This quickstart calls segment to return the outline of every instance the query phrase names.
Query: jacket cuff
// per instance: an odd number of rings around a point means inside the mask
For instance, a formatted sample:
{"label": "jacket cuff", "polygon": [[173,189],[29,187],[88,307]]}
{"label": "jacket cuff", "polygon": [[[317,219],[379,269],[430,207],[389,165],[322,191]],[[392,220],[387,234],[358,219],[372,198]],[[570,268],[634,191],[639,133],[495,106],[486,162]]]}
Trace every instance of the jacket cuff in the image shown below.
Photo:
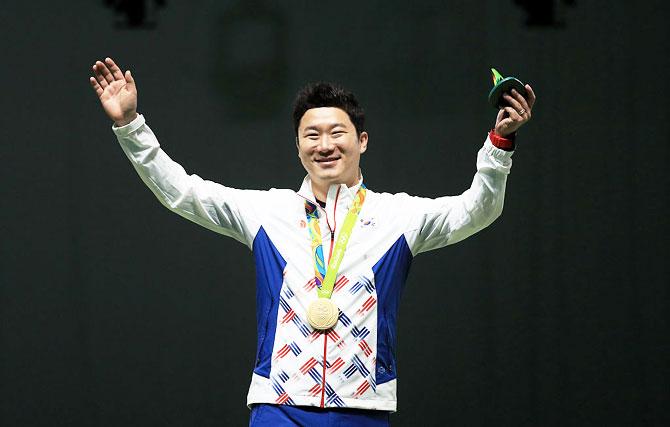
{"label": "jacket cuff", "polygon": [[145,122],[144,116],[138,113],[137,117],[132,121],[124,126],[118,127],[114,124],[112,125],[112,129],[115,134],[120,137],[125,137],[140,128]]}
{"label": "jacket cuff", "polygon": [[491,129],[489,133],[489,138],[492,144],[497,148],[507,151],[513,151],[515,148],[515,144],[516,132],[513,133],[505,137],[500,136],[495,133],[495,130]]}

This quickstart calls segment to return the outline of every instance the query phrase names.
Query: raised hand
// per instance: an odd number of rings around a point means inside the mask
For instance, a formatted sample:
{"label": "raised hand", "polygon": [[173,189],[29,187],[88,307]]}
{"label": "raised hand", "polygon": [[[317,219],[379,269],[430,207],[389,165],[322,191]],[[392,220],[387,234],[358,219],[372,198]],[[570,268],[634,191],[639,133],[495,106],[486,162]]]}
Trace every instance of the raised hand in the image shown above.
{"label": "raised hand", "polygon": [[91,85],[98,96],[105,112],[109,117],[118,126],[122,126],[131,122],[137,115],[137,92],[135,82],[129,69],[124,74],[111,58],[106,58],[104,62],[100,61],[96,61],[92,68],[94,76],[89,79]]}
{"label": "raised hand", "polygon": [[504,137],[513,133],[519,129],[524,124],[531,119],[531,112],[536,99],[534,92],[530,85],[526,84],[525,87],[528,97],[527,99],[517,92],[516,90],[512,89],[511,94],[506,93],[502,96],[507,102],[507,106],[501,108],[498,113],[495,126],[495,133]]}

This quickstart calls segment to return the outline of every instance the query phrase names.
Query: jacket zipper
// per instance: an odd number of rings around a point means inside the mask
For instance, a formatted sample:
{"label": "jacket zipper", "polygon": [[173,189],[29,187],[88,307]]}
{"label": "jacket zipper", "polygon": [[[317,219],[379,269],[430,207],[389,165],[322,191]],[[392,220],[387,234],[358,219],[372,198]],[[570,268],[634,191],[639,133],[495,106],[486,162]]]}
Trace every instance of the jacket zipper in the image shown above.
{"label": "jacket zipper", "polygon": [[[322,382],[322,389],[320,407],[324,409],[325,397],[326,374],[327,356],[327,331],[323,332],[324,338],[324,348],[323,359]],[[331,231],[331,242],[329,252],[328,263],[329,265],[332,254],[334,243],[334,239],[336,227],[336,210],[340,192],[340,186],[338,188],[334,204],[333,217],[334,222]],[[326,211],[326,219],[328,227],[330,227]]]}
{"label": "jacket zipper", "polygon": [[334,204],[333,217],[333,227],[331,228],[328,220],[327,211],[326,212],[326,221],[328,226],[331,231],[331,244],[329,249],[329,253],[328,262],[329,264],[331,258],[334,244],[334,239],[336,227],[336,215],[337,203],[339,198],[340,188],[338,188]]}

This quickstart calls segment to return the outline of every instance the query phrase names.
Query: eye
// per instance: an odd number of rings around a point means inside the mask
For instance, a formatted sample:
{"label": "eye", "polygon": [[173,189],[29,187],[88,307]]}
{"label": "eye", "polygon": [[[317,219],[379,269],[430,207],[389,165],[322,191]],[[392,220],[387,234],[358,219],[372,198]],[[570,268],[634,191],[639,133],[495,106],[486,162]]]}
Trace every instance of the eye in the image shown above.
{"label": "eye", "polygon": [[335,137],[336,138],[341,136],[347,132],[340,130],[338,131],[336,131],[332,133],[333,137]]}
{"label": "eye", "polygon": [[318,134],[316,133],[311,133],[304,136],[309,139],[314,139],[318,138]]}

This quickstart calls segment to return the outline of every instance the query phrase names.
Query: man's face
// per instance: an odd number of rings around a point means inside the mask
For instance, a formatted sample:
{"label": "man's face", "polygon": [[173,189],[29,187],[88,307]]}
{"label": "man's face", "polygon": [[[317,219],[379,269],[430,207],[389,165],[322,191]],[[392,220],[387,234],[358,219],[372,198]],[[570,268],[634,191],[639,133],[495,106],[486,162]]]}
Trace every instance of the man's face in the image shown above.
{"label": "man's face", "polygon": [[307,110],[301,119],[298,129],[298,139],[297,143],[298,153],[302,163],[312,181],[320,186],[343,183],[351,187],[358,182],[360,155],[366,151],[368,138],[367,132],[362,132],[358,137],[354,125],[345,111],[335,107],[321,107]]}

